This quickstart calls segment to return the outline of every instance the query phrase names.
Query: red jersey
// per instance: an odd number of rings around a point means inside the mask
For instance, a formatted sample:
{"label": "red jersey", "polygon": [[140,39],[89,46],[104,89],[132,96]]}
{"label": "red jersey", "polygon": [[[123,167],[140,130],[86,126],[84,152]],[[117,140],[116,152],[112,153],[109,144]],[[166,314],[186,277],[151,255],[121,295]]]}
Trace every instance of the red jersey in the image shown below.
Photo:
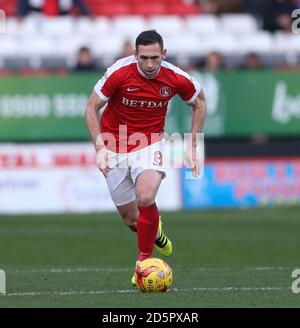
{"label": "red jersey", "polygon": [[[163,134],[168,103],[173,96],[178,93],[183,100],[189,104],[193,103],[201,90],[199,83],[187,73],[183,71],[179,68],[163,60],[159,71],[154,79],[147,79],[140,69],[134,56],[130,56],[121,59],[108,68],[104,75],[95,86],[94,90],[101,99],[108,102],[106,107],[102,115],[100,124],[101,132],[109,149],[116,152],[128,152],[142,148],[162,138]],[[116,143],[110,141],[107,143],[107,134],[111,134]]]}

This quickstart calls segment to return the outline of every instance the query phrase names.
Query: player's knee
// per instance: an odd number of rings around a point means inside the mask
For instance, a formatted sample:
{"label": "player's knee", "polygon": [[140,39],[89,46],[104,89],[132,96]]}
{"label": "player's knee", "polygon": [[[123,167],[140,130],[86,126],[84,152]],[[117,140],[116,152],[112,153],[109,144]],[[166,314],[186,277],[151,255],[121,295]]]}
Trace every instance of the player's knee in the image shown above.
{"label": "player's knee", "polygon": [[152,194],[148,192],[145,192],[138,195],[137,196],[137,202],[139,206],[149,206],[153,205],[155,201],[153,196]]}

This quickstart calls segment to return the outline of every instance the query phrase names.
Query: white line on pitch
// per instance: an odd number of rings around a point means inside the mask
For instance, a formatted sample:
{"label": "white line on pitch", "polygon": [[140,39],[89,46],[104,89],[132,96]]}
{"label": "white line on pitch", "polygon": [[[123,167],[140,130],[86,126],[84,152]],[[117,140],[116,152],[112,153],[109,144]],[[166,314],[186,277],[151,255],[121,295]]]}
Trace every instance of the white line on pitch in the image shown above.
{"label": "white line on pitch", "polygon": [[[0,295],[0,297],[11,296],[40,296],[55,295],[59,296],[74,295],[87,295],[110,294],[116,293],[123,294],[127,294],[136,293],[139,291],[135,289],[125,289],[123,290],[110,290],[80,291],[69,290],[71,291],[56,291],[34,292],[22,292],[8,293],[5,295]],[[230,286],[228,287],[196,287],[188,289],[172,288],[170,292],[204,292],[208,291],[219,292],[244,291],[273,291],[288,290],[291,288],[285,287],[255,287],[251,286],[245,287],[236,287]]]}
{"label": "white line on pitch", "polygon": [[[77,273],[84,272],[128,272],[133,270],[132,266],[131,268],[110,268],[102,267],[94,268],[82,267],[77,268],[52,268],[46,269],[48,268],[32,269],[24,269],[6,270],[7,273],[19,274],[20,273],[74,273],[79,272]],[[202,271],[227,271],[236,270],[259,271],[285,271],[292,270],[292,268],[284,267],[273,267],[268,266],[264,267],[247,267],[243,268],[215,267],[190,267],[189,269],[193,270]],[[182,267],[178,267],[174,266],[173,268],[179,270],[184,268]]]}
{"label": "white line on pitch", "polygon": [[287,290],[290,288],[284,287],[220,287],[222,288],[216,287],[196,287],[192,289],[194,290],[192,291],[263,291],[282,290]]}
{"label": "white line on pitch", "polygon": [[6,270],[6,272],[11,273],[67,273],[86,272],[127,272],[133,270],[133,268],[104,268],[106,267],[98,268],[89,268],[85,267],[87,268],[63,268],[37,269],[22,269],[10,270]]}
{"label": "white line on pitch", "polygon": [[267,266],[263,267],[249,267],[245,268],[245,270],[249,270],[262,271],[270,271],[279,270],[277,271],[286,270],[293,270],[293,268],[283,267],[279,266],[275,267],[270,267]]}
{"label": "white line on pitch", "polygon": [[56,295],[60,296],[71,295],[94,295],[101,294],[122,293],[134,293],[138,292],[138,290],[130,289],[124,290],[126,289],[122,290],[105,290],[85,291],[72,291],[74,290],[66,291],[55,291],[35,292],[24,292],[8,293],[5,295],[0,295],[0,297],[7,296],[37,296]]}
{"label": "white line on pitch", "polygon": [[[273,267],[269,266],[267,267],[188,267],[188,269],[192,270],[203,271],[235,271],[239,270],[254,271],[280,271],[284,270],[286,271],[293,270],[293,268],[291,267]],[[177,267],[177,269],[182,269],[187,270],[187,268],[182,267]],[[174,269],[176,268],[175,266]]]}

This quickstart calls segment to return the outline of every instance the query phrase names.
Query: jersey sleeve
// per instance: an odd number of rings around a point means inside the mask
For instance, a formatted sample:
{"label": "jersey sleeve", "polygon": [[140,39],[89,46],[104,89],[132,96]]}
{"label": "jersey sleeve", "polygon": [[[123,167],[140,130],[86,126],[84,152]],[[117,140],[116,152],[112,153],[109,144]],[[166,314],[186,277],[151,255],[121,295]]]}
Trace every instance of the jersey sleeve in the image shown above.
{"label": "jersey sleeve", "polygon": [[201,87],[199,83],[191,76],[187,73],[185,72],[181,72],[185,74],[178,74],[177,77],[178,82],[177,91],[181,98],[188,104],[192,104],[201,91]]}
{"label": "jersey sleeve", "polygon": [[118,76],[117,71],[116,71],[112,73],[111,74],[110,69],[109,67],[103,76],[96,84],[94,88],[95,91],[102,100],[107,102],[118,90],[120,85]]}

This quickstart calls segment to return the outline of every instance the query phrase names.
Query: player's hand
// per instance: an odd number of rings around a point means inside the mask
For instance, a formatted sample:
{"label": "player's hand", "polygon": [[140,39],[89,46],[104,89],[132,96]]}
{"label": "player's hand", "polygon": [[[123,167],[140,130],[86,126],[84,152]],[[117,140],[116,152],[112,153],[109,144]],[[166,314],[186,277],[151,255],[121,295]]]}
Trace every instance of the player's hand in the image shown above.
{"label": "player's hand", "polygon": [[185,152],[184,159],[184,164],[187,168],[191,168],[193,177],[197,178],[198,177],[200,176],[200,162],[199,158],[197,154],[196,148],[192,147],[188,147]]}
{"label": "player's hand", "polygon": [[105,177],[106,177],[110,169],[109,164],[109,154],[107,148],[104,146],[100,147],[99,147],[96,152],[96,162],[98,167]]}

